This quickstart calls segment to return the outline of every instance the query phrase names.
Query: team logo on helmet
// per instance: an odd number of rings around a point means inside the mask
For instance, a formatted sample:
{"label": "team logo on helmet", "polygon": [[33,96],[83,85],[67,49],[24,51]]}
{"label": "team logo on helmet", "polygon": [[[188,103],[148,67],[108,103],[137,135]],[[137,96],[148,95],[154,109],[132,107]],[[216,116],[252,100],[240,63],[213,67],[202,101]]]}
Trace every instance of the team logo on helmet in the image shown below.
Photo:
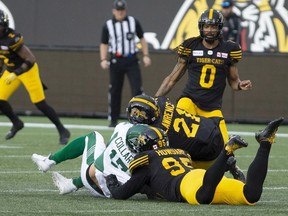
{"label": "team logo on helmet", "polygon": [[133,117],[138,119],[140,118],[144,120],[147,120],[148,118],[147,113],[143,110],[139,110],[139,109],[135,107],[133,108],[132,108],[130,113],[130,117]]}

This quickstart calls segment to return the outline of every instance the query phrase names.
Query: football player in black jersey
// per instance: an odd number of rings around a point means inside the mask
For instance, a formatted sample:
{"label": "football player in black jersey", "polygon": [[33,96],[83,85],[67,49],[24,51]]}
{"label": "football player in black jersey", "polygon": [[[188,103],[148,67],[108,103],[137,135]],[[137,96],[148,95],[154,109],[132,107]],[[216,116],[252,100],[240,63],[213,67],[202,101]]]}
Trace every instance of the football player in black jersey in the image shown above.
{"label": "football player in black jersey", "polygon": [[7,15],[0,9],[0,69],[3,70],[0,80],[0,111],[10,119],[13,125],[10,131],[6,134],[5,139],[10,139],[14,137],[18,131],[24,127],[23,123],[13,111],[12,107],[8,102],[8,100],[13,93],[23,84],[28,92],[32,103],[46,116],[55,124],[60,136],[60,144],[65,144],[69,141],[70,133],[62,124],[53,108],[46,103],[45,96],[41,80],[39,74],[38,66],[34,56],[30,49],[23,43],[23,36],[9,27],[9,21]]}
{"label": "football player in black jersey", "polygon": [[[147,124],[163,129],[167,134],[171,143],[170,147],[183,149],[190,154],[193,162],[193,167],[198,168],[206,169],[211,166],[211,165],[220,153],[224,146],[224,142],[219,127],[219,123],[222,118],[217,117],[209,118],[193,115],[181,109],[176,107],[165,97],[154,98],[147,95],[139,95],[132,98],[129,102],[127,108],[127,113],[128,121],[134,124],[140,123]],[[245,182],[245,175],[236,165],[236,161],[233,155],[228,159],[227,168],[233,176],[234,178]]]}
{"label": "football player in black jersey", "polygon": [[[188,81],[177,103],[177,107],[183,109],[192,114],[208,117],[224,117],[221,110],[222,104],[222,99],[227,80],[232,89],[236,91],[241,90],[250,90],[252,86],[251,80],[241,80],[239,76],[236,64],[242,59],[242,51],[240,45],[231,41],[224,41],[221,32],[223,26],[224,20],[223,16],[220,12],[213,9],[208,9],[201,14],[198,24],[200,36],[187,39],[177,48],[178,56],[178,61],[171,74],[164,79],[155,96],[163,96],[167,94],[181,77],[188,71]],[[225,143],[228,139],[228,134],[224,118],[220,123],[220,128]]]}
{"label": "football player in black jersey", "polygon": [[[137,154],[129,165],[132,176],[124,185],[120,185],[115,175],[111,175],[107,176],[106,181],[108,187],[113,197],[117,199],[127,199],[140,191],[144,184],[150,188],[150,192],[169,201],[180,202],[187,202],[190,204],[218,204],[241,205],[255,205],[259,200],[261,196],[268,167],[268,160],[271,147],[274,142],[276,132],[278,128],[283,121],[283,117],[270,122],[265,129],[255,134],[256,139],[260,145],[253,161],[248,168],[247,179],[246,183],[233,179],[224,176],[226,162],[229,157],[236,149],[247,146],[247,143],[238,136],[234,136],[229,140],[213,165],[206,170],[200,169],[193,169],[189,155],[184,151],[180,149],[174,149],[169,147],[168,139],[163,130],[151,126],[141,132],[137,139],[127,137],[127,143],[130,143],[129,149]],[[133,131],[133,127],[128,130]]]}

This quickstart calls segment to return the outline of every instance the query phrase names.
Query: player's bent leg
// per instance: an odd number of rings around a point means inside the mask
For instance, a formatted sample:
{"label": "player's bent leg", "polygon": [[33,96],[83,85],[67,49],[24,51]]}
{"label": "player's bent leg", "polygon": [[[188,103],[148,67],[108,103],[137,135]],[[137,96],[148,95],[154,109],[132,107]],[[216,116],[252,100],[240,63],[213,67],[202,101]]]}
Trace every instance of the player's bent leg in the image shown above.
{"label": "player's bent leg", "polygon": [[[49,159],[56,161],[57,165],[58,164],[67,160],[74,159],[82,155],[84,151],[85,147],[85,138],[91,134],[87,134],[87,135],[80,136],[76,138],[67,144],[51,155]],[[90,133],[93,134],[94,132]]]}
{"label": "player's bent leg", "polygon": [[269,156],[272,145],[274,143],[276,134],[278,128],[285,119],[281,117],[270,122],[266,128],[255,134],[256,139],[260,144],[258,150],[254,159],[250,165],[247,172],[247,180],[246,184],[244,188],[244,192],[246,199],[250,202],[257,202],[260,198],[262,194],[263,186],[267,173]]}
{"label": "player's bent leg", "polygon": [[205,170],[203,169],[195,169],[186,174],[182,180],[180,184],[180,192],[183,198],[190,204],[200,204],[196,197],[196,194],[199,189],[202,185],[204,176],[205,174]]}
{"label": "player's bent leg", "polygon": [[90,175],[89,171],[91,166],[94,168],[94,160],[102,154],[106,147],[103,136],[99,133],[95,131],[85,138],[85,148],[83,152],[81,168],[81,177],[83,184],[84,185],[86,189],[88,189],[91,194],[96,197],[104,197],[102,190],[99,188],[97,184],[93,180]]}
{"label": "player's bent leg", "polygon": [[240,181],[223,176],[217,187],[212,201],[211,204],[219,204],[238,205],[255,205],[255,203],[252,203],[247,200],[243,192],[244,190],[244,183]]}
{"label": "player's bent leg", "polygon": [[183,97],[179,99],[176,105],[176,107],[186,111],[187,112],[193,115],[197,115],[196,106],[191,99],[186,97]]}
{"label": "player's bent leg", "polygon": [[[48,156],[44,156],[34,153],[31,157],[32,161],[36,164],[39,170],[43,172],[47,172],[50,169],[55,165],[70,159],[73,159],[78,157],[82,155],[85,147],[85,140],[86,136],[81,136],[73,140],[67,145],[63,147],[57,151],[53,154],[49,154]],[[89,136],[89,135],[90,134],[86,135]]]}

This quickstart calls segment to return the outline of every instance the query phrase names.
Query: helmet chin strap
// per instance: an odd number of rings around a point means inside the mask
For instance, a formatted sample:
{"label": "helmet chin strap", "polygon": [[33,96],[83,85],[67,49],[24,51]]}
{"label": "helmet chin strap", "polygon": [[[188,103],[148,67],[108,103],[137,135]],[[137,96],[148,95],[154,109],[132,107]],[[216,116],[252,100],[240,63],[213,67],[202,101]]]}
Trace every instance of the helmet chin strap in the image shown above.
{"label": "helmet chin strap", "polygon": [[211,39],[205,38],[205,41],[209,44],[213,44],[215,40],[218,40],[216,39]]}

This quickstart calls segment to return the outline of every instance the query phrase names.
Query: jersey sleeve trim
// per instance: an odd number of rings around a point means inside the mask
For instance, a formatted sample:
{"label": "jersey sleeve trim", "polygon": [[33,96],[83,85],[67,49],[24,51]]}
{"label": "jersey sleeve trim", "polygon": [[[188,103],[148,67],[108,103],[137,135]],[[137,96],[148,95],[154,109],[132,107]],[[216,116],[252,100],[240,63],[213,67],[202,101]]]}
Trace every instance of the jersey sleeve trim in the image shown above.
{"label": "jersey sleeve trim", "polygon": [[182,56],[190,56],[192,51],[190,48],[187,48],[182,45],[181,44],[178,48],[177,53]]}
{"label": "jersey sleeve trim", "polygon": [[131,172],[132,174],[134,170],[140,167],[146,166],[149,165],[149,159],[148,155],[144,155],[144,156],[137,158],[134,159],[129,165],[130,174]]}
{"label": "jersey sleeve trim", "polygon": [[14,51],[14,52],[19,49],[20,49],[23,44],[23,41],[24,39],[22,35],[20,38],[15,44],[9,46],[11,47],[8,47]]}
{"label": "jersey sleeve trim", "polygon": [[235,60],[239,60],[238,61],[242,59],[242,51],[240,50],[236,50],[238,51],[231,51],[230,54],[231,58]]}

